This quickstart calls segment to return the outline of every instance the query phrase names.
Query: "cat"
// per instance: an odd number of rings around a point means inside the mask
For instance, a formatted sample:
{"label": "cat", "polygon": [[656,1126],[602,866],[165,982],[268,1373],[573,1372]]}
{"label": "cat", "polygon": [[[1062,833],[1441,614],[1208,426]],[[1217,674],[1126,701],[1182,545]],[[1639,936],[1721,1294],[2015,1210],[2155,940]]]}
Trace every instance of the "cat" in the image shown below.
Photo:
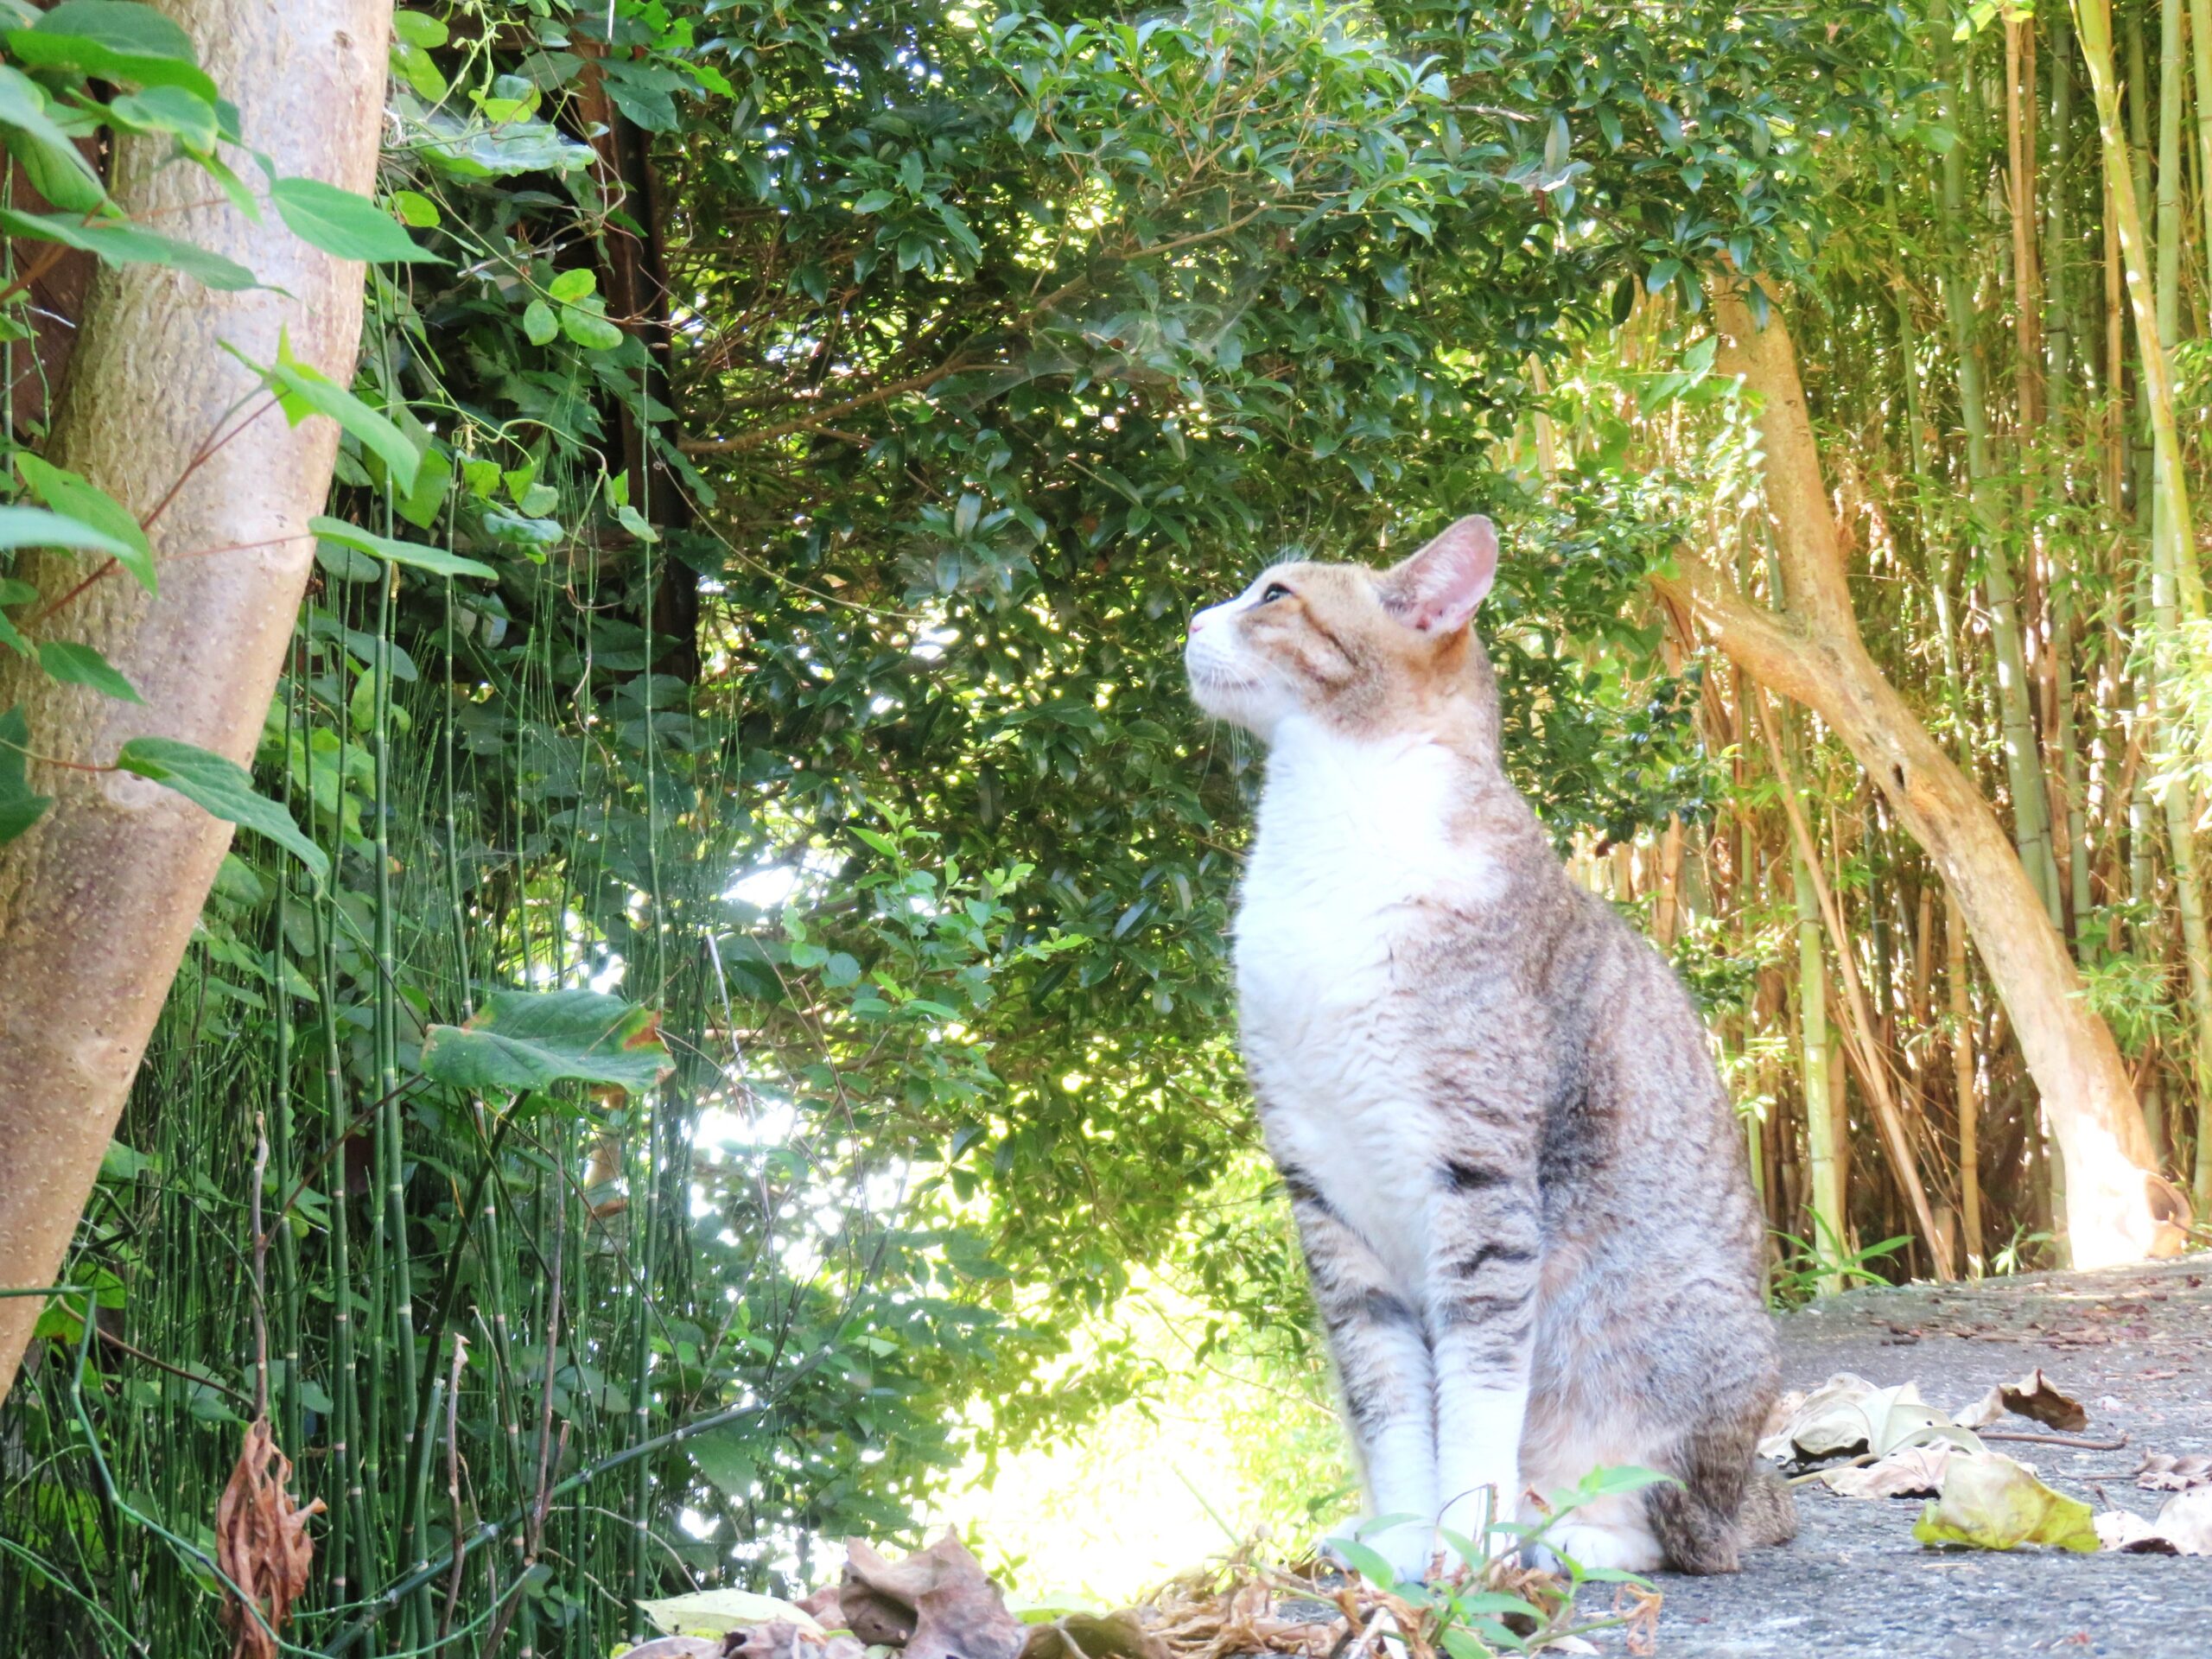
{"label": "cat", "polygon": [[1778,1357],[1762,1286],[1763,1217],[1749,1181],[1740,1133],[1692,1001],[1662,957],[1601,899],[1575,885],[1503,769],[1497,680],[1470,625],[1495,575],[1499,543],[1490,519],[1465,518],[1392,569],[1302,562],[1268,569],[1240,596],[1192,617],[1185,661],[1198,708],[1258,737],[1268,749],[1266,777],[1233,931],[1242,1047],[1266,1141],[1287,1191],[1374,1516],[1401,1518],[1368,1537],[1405,1577],[1436,1570],[1441,1528],[1478,1539],[1489,1518],[1524,1520],[1596,1466],[1641,1465],[1674,1478],[1580,1507],[1551,1531],[1548,1541],[1586,1567],[1730,1573],[1744,1544],[1784,1541],[1796,1529],[1789,1488],[1753,1460],[1756,1437],[1778,1389]]}

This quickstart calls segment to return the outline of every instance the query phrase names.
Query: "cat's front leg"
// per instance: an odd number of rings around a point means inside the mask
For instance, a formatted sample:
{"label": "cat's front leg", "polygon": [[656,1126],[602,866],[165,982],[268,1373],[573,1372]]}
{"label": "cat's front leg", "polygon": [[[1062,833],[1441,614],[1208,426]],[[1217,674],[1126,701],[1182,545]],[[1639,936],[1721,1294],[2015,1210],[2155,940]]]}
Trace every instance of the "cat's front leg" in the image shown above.
{"label": "cat's front leg", "polygon": [[1540,1273],[1541,1235],[1535,1178],[1503,1164],[1467,1158],[1447,1162],[1440,1172],[1431,1235],[1428,1317],[1433,1332],[1441,1525],[1490,1548],[1482,1535],[1487,1522],[1516,1520],[1522,1487],[1520,1452],[1529,1395],[1535,1297]]}
{"label": "cat's front leg", "polygon": [[1370,1244],[1329,1205],[1309,1178],[1287,1166],[1284,1173],[1319,1314],[1325,1330],[1373,1516],[1405,1517],[1385,1529],[1362,1529],[1362,1541],[1382,1553],[1403,1579],[1421,1579],[1432,1566],[1437,1507],[1433,1370],[1420,1309],[1395,1288],[1386,1268]]}

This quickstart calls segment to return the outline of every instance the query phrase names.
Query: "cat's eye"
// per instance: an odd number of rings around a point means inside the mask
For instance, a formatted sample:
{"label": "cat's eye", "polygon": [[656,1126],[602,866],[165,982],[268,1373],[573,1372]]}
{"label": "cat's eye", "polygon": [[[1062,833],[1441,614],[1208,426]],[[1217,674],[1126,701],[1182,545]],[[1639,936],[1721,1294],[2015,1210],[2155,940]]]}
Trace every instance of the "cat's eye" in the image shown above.
{"label": "cat's eye", "polygon": [[1261,594],[1259,603],[1265,604],[1280,599],[1292,596],[1292,590],[1280,582],[1270,582]]}

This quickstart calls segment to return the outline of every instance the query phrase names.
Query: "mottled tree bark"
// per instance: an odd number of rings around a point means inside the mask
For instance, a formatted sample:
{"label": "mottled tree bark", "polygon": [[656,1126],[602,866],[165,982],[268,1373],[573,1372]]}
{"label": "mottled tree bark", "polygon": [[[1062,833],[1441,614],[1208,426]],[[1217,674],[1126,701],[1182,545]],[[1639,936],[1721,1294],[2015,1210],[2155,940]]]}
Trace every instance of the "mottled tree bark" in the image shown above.
{"label": "mottled tree bark", "polygon": [[1786,593],[1781,610],[1755,601],[1713,564],[1686,552],[1660,588],[1707,627],[1730,658],[1763,684],[1810,708],[1844,740],[1943,876],[2006,1008],[2057,1135],[2065,1166],[2069,1229],[2076,1266],[2100,1266],[2177,1250],[2183,1237],[2170,1217],[2187,1206],[2159,1174],[2130,1079],[2107,1027],[2087,1006],[2072,959],[1993,810],[1866,652],[1852,609],[1840,546],[1789,338],[1778,318],[1757,329],[1739,296],[1724,294],[1717,301],[1723,371],[1739,374],[1759,399],[1765,487]]}
{"label": "mottled tree bark", "polygon": [[[117,154],[113,192],[128,213],[250,266],[266,288],[219,294],[149,265],[99,272],[54,431],[48,458],[87,476],[150,524],[161,576],[158,597],[113,572],[40,621],[39,635],[97,645],[144,696],[139,707],[48,682],[11,659],[0,666],[0,708],[22,703],[33,734],[33,785],[56,803],[32,831],[0,852],[0,1286],[53,1284],[209,886],[229,843],[232,827],[160,785],[105,768],[128,739],[157,734],[249,760],[262,728],[313,556],[305,521],[323,506],[338,435],[327,419],[289,429],[224,343],[260,363],[275,359],[283,330],[299,357],[344,382],[358,355],[364,270],[320,253],[290,235],[272,211],[257,226],[228,206],[195,168],[161,165],[168,143],[126,137]],[[382,112],[391,0],[160,0],[192,36],[215,81],[240,110],[246,143],[271,156],[281,175],[306,175],[365,192],[373,183]],[[41,1304],[19,1297],[0,1300],[0,1396],[12,1381]],[[91,574],[82,558],[48,553],[22,571],[52,601]]]}

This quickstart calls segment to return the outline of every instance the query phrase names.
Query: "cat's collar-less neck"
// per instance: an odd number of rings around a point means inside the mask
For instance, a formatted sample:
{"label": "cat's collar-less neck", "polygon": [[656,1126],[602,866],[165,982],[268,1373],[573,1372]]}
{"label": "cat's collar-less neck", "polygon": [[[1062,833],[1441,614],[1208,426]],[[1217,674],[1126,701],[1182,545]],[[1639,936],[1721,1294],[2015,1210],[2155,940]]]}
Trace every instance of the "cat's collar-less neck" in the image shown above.
{"label": "cat's collar-less neck", "polygon": [[1407,730],[1370,732],[1346,729],[1302,712],[1284,718],[1270,734],[1268,747],[1270,772],[1316,764],[1354,772],[1401,764],[1417,767],[1434,766],[1460,772],[1470,783],[1506,785],[1501,757],[1474,732],[1440,730],[1427,726]]}

